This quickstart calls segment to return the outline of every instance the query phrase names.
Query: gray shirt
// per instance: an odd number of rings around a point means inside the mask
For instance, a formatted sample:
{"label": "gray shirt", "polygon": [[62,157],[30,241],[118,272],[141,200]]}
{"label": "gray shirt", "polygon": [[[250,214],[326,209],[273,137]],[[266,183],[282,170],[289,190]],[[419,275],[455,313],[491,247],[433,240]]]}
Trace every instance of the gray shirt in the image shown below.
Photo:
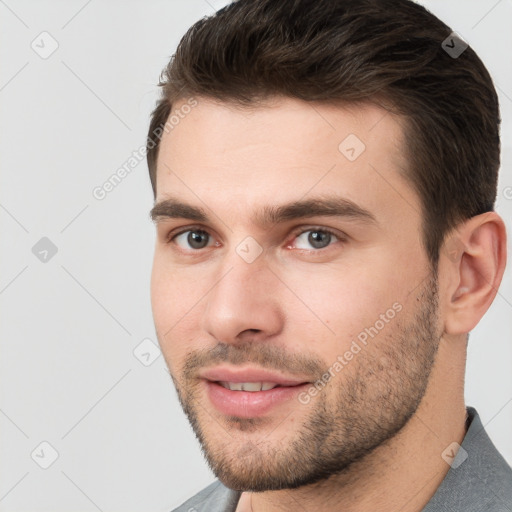
{"label": "gray shirt", "polygon": [[[434,495],[423,510],[423,512],[512,512],[512,470],[497,450],[485,431],[478,414],[474,408],[467,407],[469,427],[459,451],[451,463],[450,469]],[[218,479],[172,512],[235,512],[241,493],[227,488]]]}

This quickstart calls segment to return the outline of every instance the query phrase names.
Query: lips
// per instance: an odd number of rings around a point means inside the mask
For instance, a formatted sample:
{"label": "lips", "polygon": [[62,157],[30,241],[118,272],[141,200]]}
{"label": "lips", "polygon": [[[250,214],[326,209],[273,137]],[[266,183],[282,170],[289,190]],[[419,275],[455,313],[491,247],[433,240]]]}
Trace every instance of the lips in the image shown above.
{"label": "lips", "polygon": [[269,413],[273,409],[283,405],[290,401],[312,383],[307,380],[283,375],[278,373],[256,368],[219,367],[200,371],[200,376],[204,381],[208,398],[213,406],[224,415],[242,418],[250,418],[259,417]]}
{"label": "lips", "polygon": [[262,369],[252,367],[242,368],[235,368],[226,366],[207,369],[202,371],[199,376],[204,379],[214,382],[243,383],[251,383],[260,382],[273,383],[281,387],[294,386],[308,382],[307,378],[302,379],[298,378],[285,376],[281,374]]}

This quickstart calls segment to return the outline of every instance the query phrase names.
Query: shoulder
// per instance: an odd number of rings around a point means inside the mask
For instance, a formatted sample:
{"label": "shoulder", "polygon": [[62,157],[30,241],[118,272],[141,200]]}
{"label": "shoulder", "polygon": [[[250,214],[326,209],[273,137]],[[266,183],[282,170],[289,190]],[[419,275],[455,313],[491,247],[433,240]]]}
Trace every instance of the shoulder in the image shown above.
{"label": "shoulder", "polygon": [[510,512],[512,508],[512,470],[495,446],[487,434],[479,416],[475,409],[468,407],[468,414],[471,422],[469,428],[450,469],[441,485],[423,512],[450,511],[479,512],[483,510],[487,512]]}
{"label": "shoulder", "polygon": [[171,512],[234,512],[240,497],[240,492],[234,491],[224,486],[221,482],[217,480],[192,497],[180,506]]}

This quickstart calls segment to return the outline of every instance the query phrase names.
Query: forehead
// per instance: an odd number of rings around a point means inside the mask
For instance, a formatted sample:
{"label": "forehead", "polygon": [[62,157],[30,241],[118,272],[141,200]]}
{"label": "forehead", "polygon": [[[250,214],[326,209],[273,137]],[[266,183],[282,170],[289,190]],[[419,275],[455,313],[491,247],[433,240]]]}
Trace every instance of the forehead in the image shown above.
{"label": "forehead", "polygon": [[309,103],[289,98],[275,98],[262,105],[245,108],[197,96],[195,107],[181,110],[188,100],[182,100],[174,105],[172,115],[179,120],[162,137],[157,165],[157,202],[169,195],[184,197],[197,205],[199,197],[209,201],[212,206],[230,205],[232,209],[254,208],[259,205],[286,203],[306,196],[337,192],[341,195],[362,205],[369,210],[388,208],[419,209],[419,200],[402,174],[407,172],[407,164],[403,155],[403,130],[400,118],[372,104],[362,104],[345,106]]}

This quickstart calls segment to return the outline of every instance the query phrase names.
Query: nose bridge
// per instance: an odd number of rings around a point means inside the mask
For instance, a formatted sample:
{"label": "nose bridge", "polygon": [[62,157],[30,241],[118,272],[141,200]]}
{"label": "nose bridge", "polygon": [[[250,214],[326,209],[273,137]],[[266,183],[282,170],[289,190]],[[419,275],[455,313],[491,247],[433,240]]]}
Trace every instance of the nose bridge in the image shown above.
{"label": "nose bridge", "polygon": [[[224,259],[217,281],[206,298],[207,304],[204,313],[204,328],[212,336],[219,341],[228,342],[236,341],[241,333],[249,330],[262,332],[261,336],[274,334],[282,328],[282,317],[276,292],[276,288],[279,282],[268,267],[268,263],[262,253],[253,259],[244,257],[252,250],[250,246],[248,251],[239,254],[240,246]],[[241,249],[248,249],[242,243]]]}

